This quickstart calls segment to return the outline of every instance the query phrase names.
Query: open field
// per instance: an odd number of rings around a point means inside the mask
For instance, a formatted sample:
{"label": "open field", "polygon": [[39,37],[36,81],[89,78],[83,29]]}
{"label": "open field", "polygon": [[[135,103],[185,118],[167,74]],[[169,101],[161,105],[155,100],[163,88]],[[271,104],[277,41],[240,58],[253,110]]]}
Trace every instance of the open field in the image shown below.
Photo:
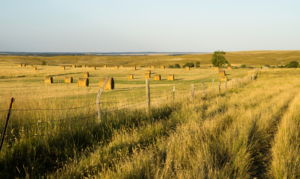
{"label": "open field", "polygon": [[[278,69],[260,70],[256,80],[244,80],[255,72],[254,70],[242,69],[226,71],[229,80],[241,78],[240,85],[227,81],[227,92],[224,88],[224,82],[221,83],[221,92],[218,92],[218,72],[211,69],[192,68],[188,71],[181,69],[167,69],[139,67],[133,72],[130,66],[118,69],[98,67],[96,71],[89,68],[75,68],[67,67],[65,71],[60,69],[60,64],[53,66],[37,65],[37,71],[33,71],[31,67],[11,67],[3,58],[18,58],[16,57],[2,57],[2,64],[0,74],[0,104],[1,129],[6,117],[6,112],[11,96],[16,98],[9,125],[7,135],[0,157],[0,178],[26,177],[35,178],[85,178],[217,178],[298,178],[300,174],[299,145],[300,127],[299,112],[300,100],[299,85],[300,69]],[[101,98],[104,120],[100,123],[97,118],[96,97],[99,87],[99,79],[108,75],[115,78],[115,90],[105,90]],[[150,79],[151,109],[148,115],[145,110],[146,104],[144,73],[149,69],[153,74]],[[90,74],[90,87],[77,87],[77,79],[88,70]],[[54,84],[44,84],[44,76],[53,76]],[[73,76],[74,83],[64,84],[64,76]],[[191,84],[195,84],[195,98],[190,100]],[[154,74],[162,74],[162,81],[153,81]],[[168,73],[175,75],[175,81],[166,81]],[[149,66],[151,62],[135,61],[141,66]],[[42,61],[44,57],[37,57],[41,59],[22,63],[32,64]],[[71,58],[77,59],[86,57],[69,57],[68,61],[62,63],[71,64]],[[205,96],[202,90],[202,78],[205,79]],[[127,74],[134,74],[134,80],[127,80]],[[180,57],[164,56],[171,59],[171,64],[178,63],[170,58],[182,58]],[[285,52],[297,56],[298,51]],[[173,86],[177,89],[173,100]],[[253,56],[259,56],[260,52],[253,52]],[[92,64],[98,64],[97,60],[88,62]],[[213,93],[211,82],[215,80]],[[276,59],[282,58],[279,51]],[[245,52],[233,52],[237,55]],[[131,58],[149,58],[145,56]],[[74,64],[81,64],[80,60]],[[158,59],[157,66],[161,63]],[[13,63],[21,63],[17,60]],[[227,58],[231,57],[229,52]]]}
{"label": "open field", "polygon": [[[20,63],[26,63],[36,65],[41,65],[43,60],[49,65],[70,65],[74,64],[79,65],[85,65],[102,67],[104,65],[108,65],[112,67],[115,65],[123,65],[129,67],[134,65],[139,66],[147,66],[154,65],[158,67],[164,65],[167,67],[176,63],[180,64],[181,66],[188,62],[194,62],[199,61],[202,66],[211,66],[211,62],[210,62],[212,54],[201,54],[197,55],[185,55],[175,56],[159,55],[137,56],[65,56],[43,57],[36,57],[32,56],[28,57],[24,56],[0,56],[0,65],[4,65],[9,64],[17,65]],[[258,65],[284,65],[294,60],[298,61],[300,58],[300,50],[296,51],[255,51],[233,52],[227,52],[226,55],[227,60],[234,66],[239,66],[242,64],[248,65],[256,67]]]}

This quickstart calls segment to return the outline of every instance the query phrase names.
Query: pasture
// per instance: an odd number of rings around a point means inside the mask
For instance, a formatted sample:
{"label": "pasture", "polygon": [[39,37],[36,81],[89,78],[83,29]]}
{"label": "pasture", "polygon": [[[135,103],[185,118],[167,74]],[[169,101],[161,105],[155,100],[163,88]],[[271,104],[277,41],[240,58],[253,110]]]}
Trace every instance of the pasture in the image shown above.
{"label": "pasture", "polygon": [[[299,150],[300,123],[299,119],[300,113],[298,109],[300,102],[299,83],[300,69],[271,69],[259,71],[256,80],[248,80],[255,70],[247,69],[234,69],[229,71],[225,68],[226,75],[231,82],[227,82],[227,90],[225,90],[225,82],[221,82],[221,91],[218,90],[219,71],[209,68],[193,68],[189,70],[181,69],[160,68],[163,63],[168,66],[166,61],[155,64],[155,68],[148,68],[151,64],[149,59],[145,64],[137,61],[115,70],[114,66],[123,64],[105,64],[109,67],[104,68],[94,61],[75,63],[57,63],[56,66],[30,63],[38,69],[33,71],[32,67],[18,67],[16,63],[27,63],[34,62],[34,58],[30,61],[18,61],[12,66],[3,59],[0,74],[0,100],[1,131],[7,114],[10,98],[14,97],[15,101],[9,123],[7,135],[0,157],[0,178],[85,178],[237,178],[298,178],[300,169]],[[101,99],[101,104],[103,119],[100,123],[97,118],[96,98],[99,88],[99,80],[109,75],[115,79],[115,90],[104,90]],[[146,70],[151,70],[150,87],[151,104],[150,112],[146,113],[146,98],[145,75]],[[83,72],[89,72],[89,87],[78,87],[77,80],[83,77]],[[53,84],[44,84],[44,76],[52,76]],[[191,84],[195,85],[195,95],[193,99],[190,98]],[[85,64],[90,67],[81,67],[71,68],[71,64]],[[73,77],[73,83],[65,83],[65,77]],[[174,74],[174,81],[167,80],[168,74]],[[154,75],[161,74],[161,81],[154,80]],[[127,74],[133,74],[133,79],[127,79]],[[234,79],[242,79],[239,83],[232,83]],[[205,94],[201,83],[204,78]],[[60,65],[68,65],[63,71]],[[91,64],[98,65],[94,71]],[[171,59],[171,64],[179,62]],[[136,70],[131,69],[136,64]],[[173,86],[176,90],[173,96]]]}

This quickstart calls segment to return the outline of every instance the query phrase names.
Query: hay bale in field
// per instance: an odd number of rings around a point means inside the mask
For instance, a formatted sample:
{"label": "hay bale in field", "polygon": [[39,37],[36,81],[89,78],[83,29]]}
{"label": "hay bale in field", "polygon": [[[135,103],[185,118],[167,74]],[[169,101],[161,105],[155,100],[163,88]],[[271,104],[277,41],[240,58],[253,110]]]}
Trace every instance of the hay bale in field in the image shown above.
{"label": "hay bale in field", "polygon": [[26,67],[26,64],[22,64],[22,67]]}
{"label": "hay bale in field", "polygon": [[37,70],[37,67],[33,67],[32,70]]}
{"label": "hay bale in field", "polygon": [[154,69],[155,67],[156,66],[151,66],[151,69]]}
{"label": "hay bale in field", "polygon": [[154,80],[161,80],[161,75],[159,73],[158,75],[154,75]]}
{"label": "hay bale in field", "polygon": [[151,74],[151,70],[148,70],[145,72]]}
{"label": "hay bale in field", "polygon": [[228,70],[232,70],[232,67],[230,66],[227,67]]}
{"label": "hay bale in field", "polygon": [[83,77],[89,77],[89,72],[84,72]]}
{"label": "hay bale in field", "polygon": [[165,69],[165,66],[161,66],[161,69]]}
{"label": "hay bale in field", "polygon": [[118,66],[114,66],[114,69],[118,69],[119,67]]}
{"label": "hay bale in field", "polygon": [[46,83],[50,83],[48,84],[53,83],[53,78],[51,77],[45,77],[44,82]]}
{"label": "hay bale in field", "polygon": [[92,70],[96,70],[96,67],[91,67]]}
{"label": "hay bale in field", "polygon": [[67,83],[73,83],[73,77],[65,77],[64,82]]}
{"label": "hay bale in field", "polygon": [[219,76],[226,76],[225,71],[226,70],[223,70],[219,71]]}
{"label": "hay bale in field", "polygon": [[65,70],[65,66],[61,66],[61,70]]}
{"label": "hay bale in field", "polygon": [[22,64],[19,64],[18,67],[22,67]]}
{"label": "hay bale in field", "polygon": [[214,71],[219,71],[219,67],[214,67]]}
{"label": "hay bale in field", "polygon": [[133,74],[128,74],[127,77],[127,79],[133,79],[134,78]]}
{"label": "hay bale in field", "polygon": [[87,78],[79,78],[78,81],[78,87],[88,87],[89,85],[89,79]]}
{"label": "hay bale in field", "polygon": [[221,82],[223,82],[228,81],[228,77],[222,77],[218,80]]}
{"label": "hay bale in field", "polygon": [[135,71],[136,70],[136,66],[132,66],[132,70]]}
{"label": "hay bale in field", "polygon": [[151,73],[145,73],[145,79],[150,79],[151,77]]}
{"label": "hay bale in field", "polygon": [[107,65],[104,65],[103,68],[107,68]]}
{"label": "hay bale in field", "polygon": [[186,65],[185,70],[190,70],[190,68],[191,67],[187,66]]}
{"label": "hay bale in field", "polygon": [[76,68],[76,65],[72,65],[72,68]]}
{"label": "hay bale in field", "polygon": [[[109,78],[108,81],[105,86],[104,89],[109,90],[110,90],[114,89],[115,85],[114,87],[114,79],[113,78]],[[106,78],[101,78],[99,84],[100,89],[104,83],[105,79]]]}
{"label": "hay bale in field", "polygon": [[174,74],[170,74],[167,76],[167,80],[172,80],[173,82],[174,78]]}
{"label": "hay bale in field", "polygon": [[87,67],[85,66],[87,65],[82,65],[83,68]]}
{"label": "hay bale in field", "polygon": [[33,65],[28,65],[29,67],[33,67]]}
{"label": "hay bale in field", "polygon": [[120,65],[120,68],[123,68],[123,65]]}

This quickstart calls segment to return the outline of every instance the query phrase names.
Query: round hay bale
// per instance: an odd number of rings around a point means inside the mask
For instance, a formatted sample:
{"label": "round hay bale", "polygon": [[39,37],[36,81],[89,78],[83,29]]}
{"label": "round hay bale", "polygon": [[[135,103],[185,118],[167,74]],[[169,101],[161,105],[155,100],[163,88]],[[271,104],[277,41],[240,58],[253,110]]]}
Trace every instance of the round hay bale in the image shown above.
{"label": "round hay bale", "polygon": [[150,79],[151,78],[151,74],[149,73],[145,73],[145,79]]}
{"label": "round hay bale", "polygon": [[120,65],[120,68],[123,68],[123,65]]}
{"label": "round hay bale", "polygon": [[[115,86],[114,85],[114,79],[113,78],[109,78],[108,81],[105,86],[104,89],[109,90],[113,90]],[[106,78],[101,78],[99,84],[100,89],[104,83],[105,79]]]}
{"label": "round hay bale", "polygon": [[226,70],[223,70],[219,71],[219,76],[226,76],[225,71]]}
{"label": "round hay bale", "polygon": [[159,73],[158,75],[154,75],[154,80],[161,80],[161,75]]}
{"label": "round hay bale", "polygon": [[65,70],[65,66],[61,66],[61,70]]}
{"label": "round hay bale", "polygon": [[53,78],[51,77],[45,77],[44,82],[46,83],[50,83],[48,84],[53,83]]}
{"label": "round hay bale", "polygon": [[76,68],[76,65],[72,65],[72,68]]}
{"label": "round hay bale", "polygon": [[107,68],[107,65],[104,65],[103,68]]}
{"label": "round hay bale", "polygon": [[148,70],[145,72],[151,74],[151,70]]}
{"label": "round hay bale", "polygon": [[114,69],[118,69],[119,67],[118,66],[114,66]]}
{"label": "round hay bale", "polygon": [[18,67],[22,67],[22,64],[18,64]]}
{"label": "round hay bale", "polygon": [[87,67],[85,66],[87,65],[82,65],[83,68]]}
{"label": "round hay bale", "polygon": [[172,80],[173,82],[174,78],[174,74],[170,74],[167,76],[167,80]]}
{"label": "round hay bale", "polygon": [[136,70],[136,66],[132,66],[132,70],[135,71]]}
{"label": "round hay bale", "polygon": [[190,68],[191,67],[187,66],[186,65],[185,70],[190,70]]}
{"label": "round hay bale", "polygon": [[156,66],[151,66],[151,69],[154,69],[155,67]]}
{"label": "round hay bale", "polygon": [[89,79],[87,78],[79,78],[78,81],[78,87],[88,87],[89,85]]}
{"label": "round hay bale", "polygon": [[165,69],[165,66],[161,66],[161,69]]}
{"label": "round hay bale", "polygon": [[33,67],[33,65],[28,65],[29,67]]}
{"label": "round hay bale", "polygon": [[228,81],[228,77],[222,77],[218,80],[221,82],[223,82]]}
{"label": "round hay bale", "polygon": [[230,66],[227,67],[228,70],[232,70],[232,67]]}
{"label": "round hay bale", "polygon": [[67,83],[73,83],[73,77],[65,77],[64,82]]}
{"label": "round hay bale", "polygon": [[89,77],[89,72],[84,72],[83,77]]}
{"label": "round hay bale", "polygon": [[96,70],[96,67],[92,67],[92,70]]}
{"label": "round hay bale", "polygon": [[133,74],[128,74],[127,77],[127,79],[133,79],[133,77],[134,79]]}
{"label": "round hay bale", "polygon": [[219,68],[218,67],[214,67],[214,71],[219,71]]}
{"label": "round hay bale", "polygon": [[33,67],[32,70],[37,70],[37,67]]}
{"label": "round hay bale", "polygon": [[22,67],[26,67],[26,64],[22,64]]}

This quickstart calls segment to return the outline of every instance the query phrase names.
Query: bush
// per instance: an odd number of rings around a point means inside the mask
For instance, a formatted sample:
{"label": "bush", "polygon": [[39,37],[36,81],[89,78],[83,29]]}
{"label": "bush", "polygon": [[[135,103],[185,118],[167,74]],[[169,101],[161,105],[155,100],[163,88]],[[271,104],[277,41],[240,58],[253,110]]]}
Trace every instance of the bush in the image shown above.
{"label": "bush", "polygon": [[200,62],[198,60],[196,63],[196,67],[200,67]]}
{"label": "bush", "polygon": [[297,68],[300,68],[300,64],[298,64]]}
{"label": "bush", "polygon": [[269,67],[270,69],[270,65],[264,65],[265,67]]}
{"label": "bush", "polygon": [[186,63],[183,67],[183,68],[188,67],[194,67],[195,66],[194,63],[190,62]]}
{"label": "bush", "polygon": [[246,65],[242,64],[241,67],[242,68],[246,68]]}
{"label": "bush", "polygon": [[48,62],[42,61],[42,65],[46,65],[47,63]]}
{"label": "bush", "polygon": [[179,64],[175,64],[174,67],[177,68],[181,68]]}
{"label": "bush", "polygon": [[297,61],[292,61],[284,67],[288,68],[297,68],[299,64]]}
{"label": "bush", "polygon": [[174,68],[174,66],[173,65],[169,65],[169,68]]}

